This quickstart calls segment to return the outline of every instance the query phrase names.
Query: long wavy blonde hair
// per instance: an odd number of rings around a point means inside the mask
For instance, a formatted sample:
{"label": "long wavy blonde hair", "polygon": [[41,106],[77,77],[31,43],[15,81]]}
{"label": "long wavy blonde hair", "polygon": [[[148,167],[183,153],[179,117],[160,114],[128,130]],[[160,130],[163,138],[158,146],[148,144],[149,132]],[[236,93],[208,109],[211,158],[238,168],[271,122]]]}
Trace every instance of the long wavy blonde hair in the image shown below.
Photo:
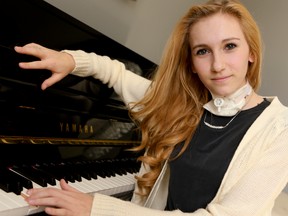
{"label": "long wavy blonde hair", "polygon": [[142,138],[141,145],[134,150],[146,150],[146,154],[138,158],[145,166],[149,166],[150,171],[141,176],[137,176],[137,183],[140,190],[140,195],[147,196],[150,192],[161,170],[163,163],[168,159],[175,146],[183,142],[184,144],[180,154],[186,149],[198,125],[203,113],[203,105],[211,99],[210,93],[197,76],[197,74],[192,72],[192,60],[189,42],[190,32],[191,27],[202,18],[210,16],[216,13],[222,13],[231,15],[238,19],[250,48],[250,51],[254,58],[254,62],[249,64],[247,78],[254,90],[257,90],[260,84],[260,76],[262,57],[262,49],[260,32],[256,23],[251,15],[248,11],[239,1],[231,0],[212,0],[204,4],[193,6],[189,10],[182,18],[176,26],[168,41],[163,57],[152,79],[152,83],[147,93],[143,99],[132,106],[135,108],[131,110],[131,115],[139,124],[141,130]]}

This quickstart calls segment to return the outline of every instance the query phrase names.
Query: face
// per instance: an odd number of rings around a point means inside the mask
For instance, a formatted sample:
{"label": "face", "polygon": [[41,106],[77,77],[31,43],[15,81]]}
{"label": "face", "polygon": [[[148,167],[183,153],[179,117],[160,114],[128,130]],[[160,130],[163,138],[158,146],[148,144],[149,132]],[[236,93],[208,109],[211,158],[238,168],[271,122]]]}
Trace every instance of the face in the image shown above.
{"label": "face", "polygon": [[193,72],[197,73],[200,79],[209,91],[214,95],[224,97],[233,93],[246,84],[246,76],[249,62],[253,62],[253,58],[243,32],[237,19],[230,15],[219,13],[208,17],[201,19],[192,26],[190,32],[190,43],[192,54]]}

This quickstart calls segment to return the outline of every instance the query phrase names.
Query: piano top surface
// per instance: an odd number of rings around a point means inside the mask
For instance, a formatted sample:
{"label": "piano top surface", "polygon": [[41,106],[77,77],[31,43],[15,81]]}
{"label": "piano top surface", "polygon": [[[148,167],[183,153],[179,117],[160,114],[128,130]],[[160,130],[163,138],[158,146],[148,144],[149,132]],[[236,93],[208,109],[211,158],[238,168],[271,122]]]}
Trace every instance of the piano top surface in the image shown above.
{"label": "piano top surface", "polygon": [[9,0],[1,3],[0,14],[1,29],[0,40],[1,44],[9,47],[13,47],[16,45],[21,45],[32,42],[38,43],[56,50],[67,49],[81,49],[90,52],[95,52],[101,55],[107,55],[112,58],[126,60],[133,62],[139,65],[143,71],[144,77],[155,67],[154,63],[133,51],[124,46],[93,28],[76,19],[46,2],[37,0]]}

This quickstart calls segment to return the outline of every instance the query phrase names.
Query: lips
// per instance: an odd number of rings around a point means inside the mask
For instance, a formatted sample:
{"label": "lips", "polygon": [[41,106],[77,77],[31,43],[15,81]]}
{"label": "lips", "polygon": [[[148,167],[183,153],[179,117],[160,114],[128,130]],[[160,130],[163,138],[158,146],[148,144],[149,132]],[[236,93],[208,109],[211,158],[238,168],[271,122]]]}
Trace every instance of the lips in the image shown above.
{"label": "lips", "polygon": [[226,80],[232,76],[226,76],[222,77],[212,78],[213,81],[222,81]]}

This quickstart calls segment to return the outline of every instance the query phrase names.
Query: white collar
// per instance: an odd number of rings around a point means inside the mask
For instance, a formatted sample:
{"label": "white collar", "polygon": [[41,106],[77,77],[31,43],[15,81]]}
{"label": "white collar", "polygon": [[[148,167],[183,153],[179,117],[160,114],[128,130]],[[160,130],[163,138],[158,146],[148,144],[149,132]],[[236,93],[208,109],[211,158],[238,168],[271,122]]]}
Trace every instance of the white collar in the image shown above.
{"label": "white collar", "polygon": [[226,97],[215,97],[211,92],[212,98],[212,100],[211,100],[203,106],[205,109],[216,115],[221,116],[233,116],[238,112],[245,106],[246,102],[246,98],[251,94],[252,90],[252,88],[248,81],[246,84],[231,95]]}

